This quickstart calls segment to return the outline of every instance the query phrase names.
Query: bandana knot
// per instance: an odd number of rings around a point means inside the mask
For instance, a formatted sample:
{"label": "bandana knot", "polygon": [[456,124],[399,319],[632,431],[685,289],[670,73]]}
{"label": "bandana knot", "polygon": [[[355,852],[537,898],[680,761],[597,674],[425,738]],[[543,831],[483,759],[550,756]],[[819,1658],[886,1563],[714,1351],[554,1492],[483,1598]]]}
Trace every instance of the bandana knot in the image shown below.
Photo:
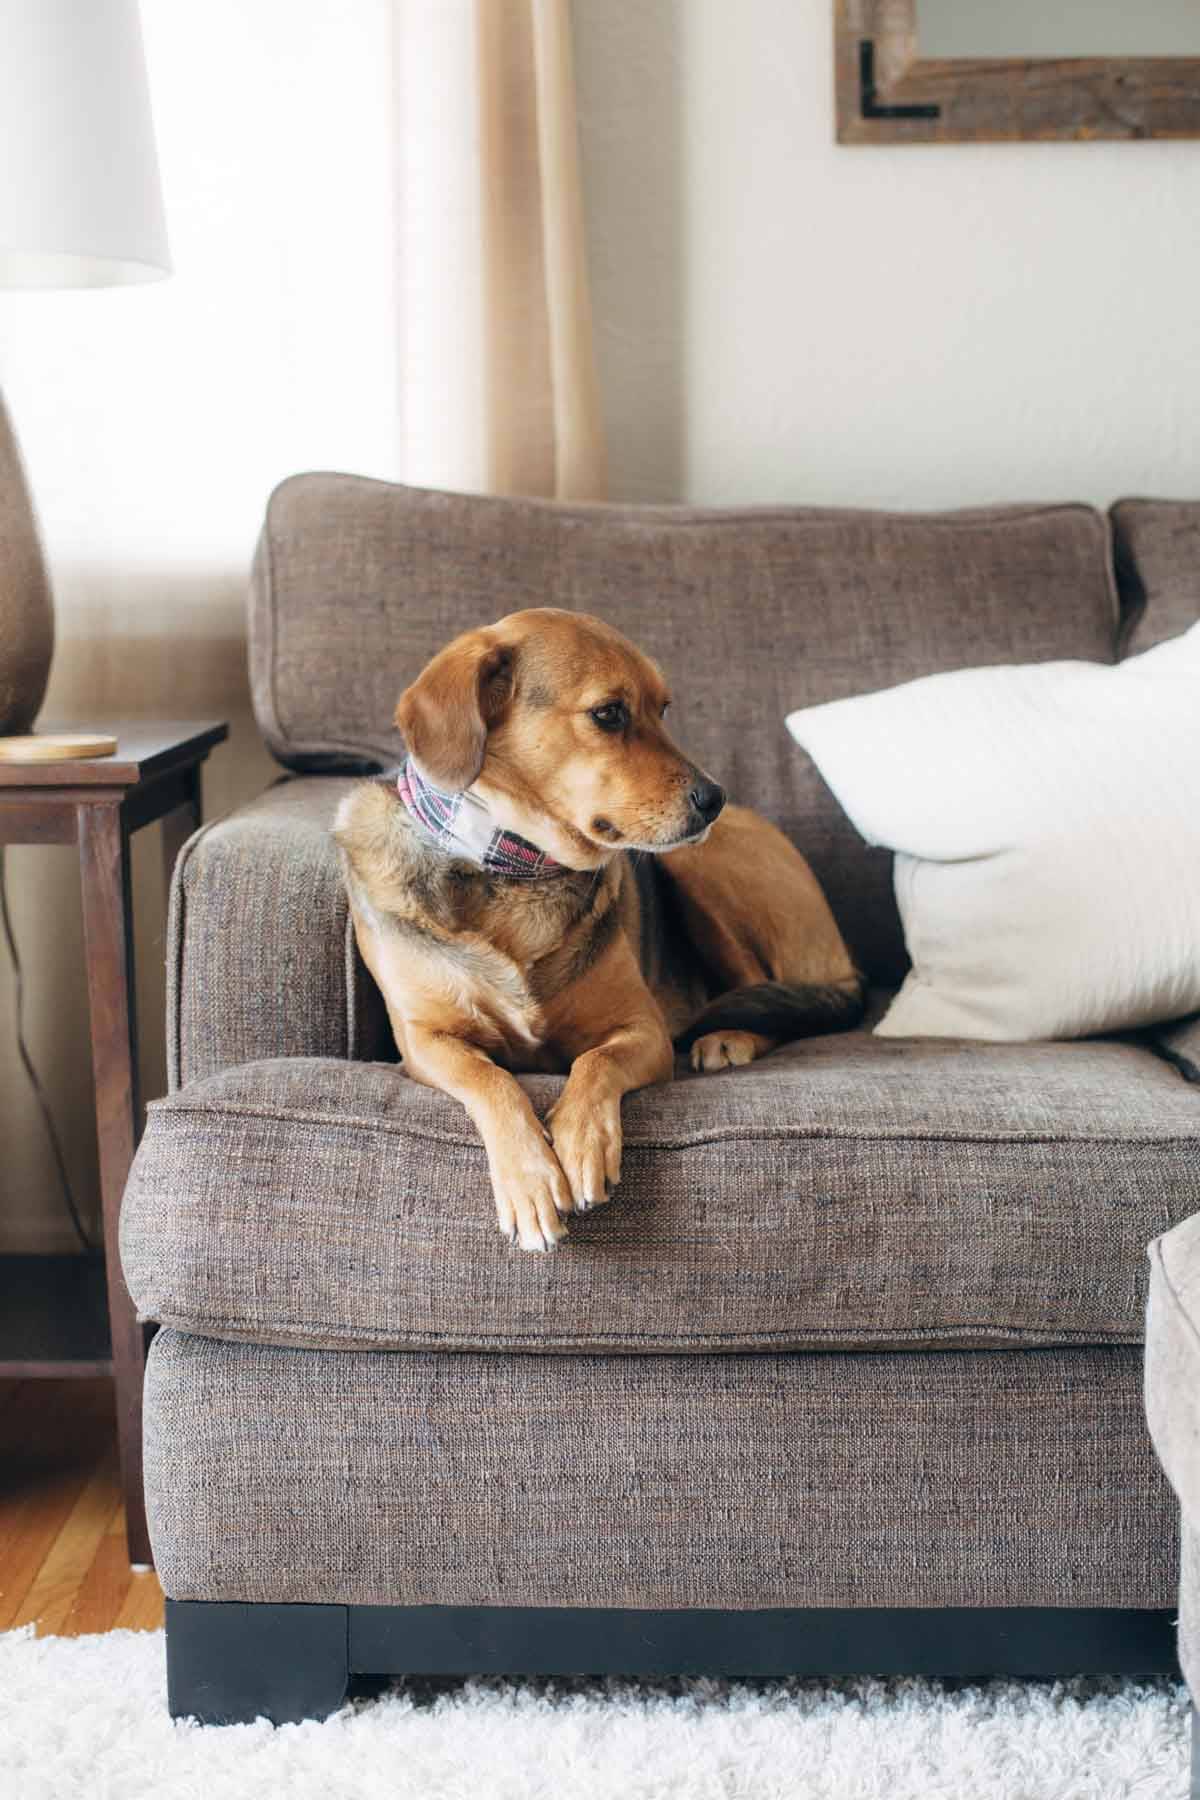
{"label": "bandana knot", "polygon": [[541,881],[570,872],[536,845],[517,834],[497,827],[484,800],[466,790],[446,794],[424,779],[410,755],[400,767],[397,776],[397,792],[413,819],[439,846],[509,880]]}

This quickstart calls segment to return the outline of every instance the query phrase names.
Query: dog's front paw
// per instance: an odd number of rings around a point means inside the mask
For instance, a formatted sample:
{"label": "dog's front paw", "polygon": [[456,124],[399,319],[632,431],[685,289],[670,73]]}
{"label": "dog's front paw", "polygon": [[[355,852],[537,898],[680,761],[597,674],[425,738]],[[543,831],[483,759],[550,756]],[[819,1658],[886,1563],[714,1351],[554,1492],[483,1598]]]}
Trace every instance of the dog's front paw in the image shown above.
{"label": "dog's front paw", "polygon": [[619,1100],[589,1104],[572,1098],[565,1094],[549,1115],[547,1121],[556,1155],[569,1185],[573,1209],[581,1213],[605,1203],[620,1180],[622,1143],[622,1132]]}
{"label": "dog's front paw", "polygon": [[567,1234],[561,1215],[573,1210],[570,1186],[555,1153],[539,1132],[532,1131],[516,1144],[507,1147],[502,1157],[491,1158],[491,1173],[499,1227],[504,1236],[529,1251],[553,1250]]}

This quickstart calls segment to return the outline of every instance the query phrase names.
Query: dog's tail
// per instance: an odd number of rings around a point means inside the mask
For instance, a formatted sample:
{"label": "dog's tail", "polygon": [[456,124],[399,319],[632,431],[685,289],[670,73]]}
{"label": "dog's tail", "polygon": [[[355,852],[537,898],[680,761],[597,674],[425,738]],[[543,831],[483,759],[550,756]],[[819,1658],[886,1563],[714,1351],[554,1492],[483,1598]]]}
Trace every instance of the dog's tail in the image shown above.
{"label": "dog's tail", "polygon": [[686,1051],[702,1036],[718,1030],[742,1030],[785,1041],[808,1036],[851,1029],[861,1021],[864,1011],[865,984],[858,975],[827,983],[803,984],[769,981],[735,989],[714,998],[675,1040],[676,1047]]}

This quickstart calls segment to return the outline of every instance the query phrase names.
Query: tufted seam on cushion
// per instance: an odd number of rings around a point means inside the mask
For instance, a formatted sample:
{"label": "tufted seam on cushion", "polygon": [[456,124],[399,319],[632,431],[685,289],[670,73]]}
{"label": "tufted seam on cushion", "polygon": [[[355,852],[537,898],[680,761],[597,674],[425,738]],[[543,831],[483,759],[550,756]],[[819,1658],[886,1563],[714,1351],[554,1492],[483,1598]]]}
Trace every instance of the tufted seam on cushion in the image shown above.
{"label": "tufted seam on cushion", "polygon": [[688,1334],[624,1330],[615,1333],[546,1331],[539,1342],[531,1343],[528,1332],[507,1334],[477,1330],[441,1333],[428,1328],[409,1334],[356,1322],[352,1329],[332,1325],[327,1321],[291,1321],[268,1337],[238,1317],[225,1317],[190,1306],[178,1314],[157,1303],[153,1313],[138,1317],[195,1336],[208,1334],[232,1342],[273,1343],[280,1347],[328,1349],[331,1337],[355,1348],[374,1346],[403,1353],[430,1349],[498,1351],[537,1355],[561,1353],[564,1348],[576,1354],[651,1353],[656,1344],[669,1353],[700,1351],[742,1355],[767,1342],[792,1350],[813,1345],[845,1346],[866,1343],[879,1350],[902,1344],[939,1343],[950,1349],[976,1346],[980,1342],[1044,1349],[1098,1345],[1137,1346],[1142,1334],[1095,1327],[1080,1330],[1056,1326],[1052,1332],[1024,1325],[961,1323],[908,1329],[871,1326],[759,1328],[745,1334],[710,1332]]}
{"label": "tufted seam on cushion", "polygon": [[1051,501],[928,510],[770,503],[708,507],[666,502],[563,502],[532,496],[513,496],[434,489],[336,470],[308,470],[287,477],[278,483],[267,500],[267,520],[291,489],[326,482],[341,482],[411,496],[413,500],[468,500],[482,508],[540,513],[561,520],[606,518],[636,527],[643,519],[657,527],[670,526],[681,530],[734,524],[778,521],[820,524],[839,518],[849,521],[882,519],[919,527],[974,528],[1065,515],[1081,515],[1095,521],[1102,530],[1107,530],[1104,513],[1085,501]]}
{"label": "tufted seam on cushion", "polygon": [[[795,1126],[777,1128],[731,1126],[675,1138],[625,1139],[625,1151],[677,1151],[726,1142],[850,1141],[899,1143],[1010,1144],[1051,1145],[1082,1143],[1128,1145],[1131,1141],[1153,1147],[1196,1147],[1196,1138],[1190,1134],[1160,1134],[1132,1140],[1127,1132],[1053,1134],[995,1130],[984,1133],[958,1133],[946,1130],[920,1131]],[[147,1112],[183,1116],[259,1119],[279,1124],[302,1124],[357,1132],[368,1131],[399,1139],[412,1138],[484,1151],[478,1136],[394,1123],[377,1115],[332,1114],[312,1110],[186,1099],[177,1095],[150,1102]]]}

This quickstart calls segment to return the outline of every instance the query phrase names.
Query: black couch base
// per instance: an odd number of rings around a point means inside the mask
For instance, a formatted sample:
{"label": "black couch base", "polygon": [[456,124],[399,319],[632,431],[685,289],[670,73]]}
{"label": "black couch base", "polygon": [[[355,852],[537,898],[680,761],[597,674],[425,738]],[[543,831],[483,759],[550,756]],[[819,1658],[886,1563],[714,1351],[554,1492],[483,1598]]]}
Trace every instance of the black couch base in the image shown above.
{"label": "black couch base", "polygon": [[363,1606],[178,1601],[166,1600],[168,1695],[171,1714],[213,1724],[242,1723],[262,1716],[278,1724],[326,1717],[343,1703],[352,1675],[419,1675],[829,1677],[852,1675],[917,1675],[971,1679],[1005,1675],[1040,1678],[1095,1674],[1178,1672],[1172,1611],[1098,1609],[779,1609],[762,1611]]}

